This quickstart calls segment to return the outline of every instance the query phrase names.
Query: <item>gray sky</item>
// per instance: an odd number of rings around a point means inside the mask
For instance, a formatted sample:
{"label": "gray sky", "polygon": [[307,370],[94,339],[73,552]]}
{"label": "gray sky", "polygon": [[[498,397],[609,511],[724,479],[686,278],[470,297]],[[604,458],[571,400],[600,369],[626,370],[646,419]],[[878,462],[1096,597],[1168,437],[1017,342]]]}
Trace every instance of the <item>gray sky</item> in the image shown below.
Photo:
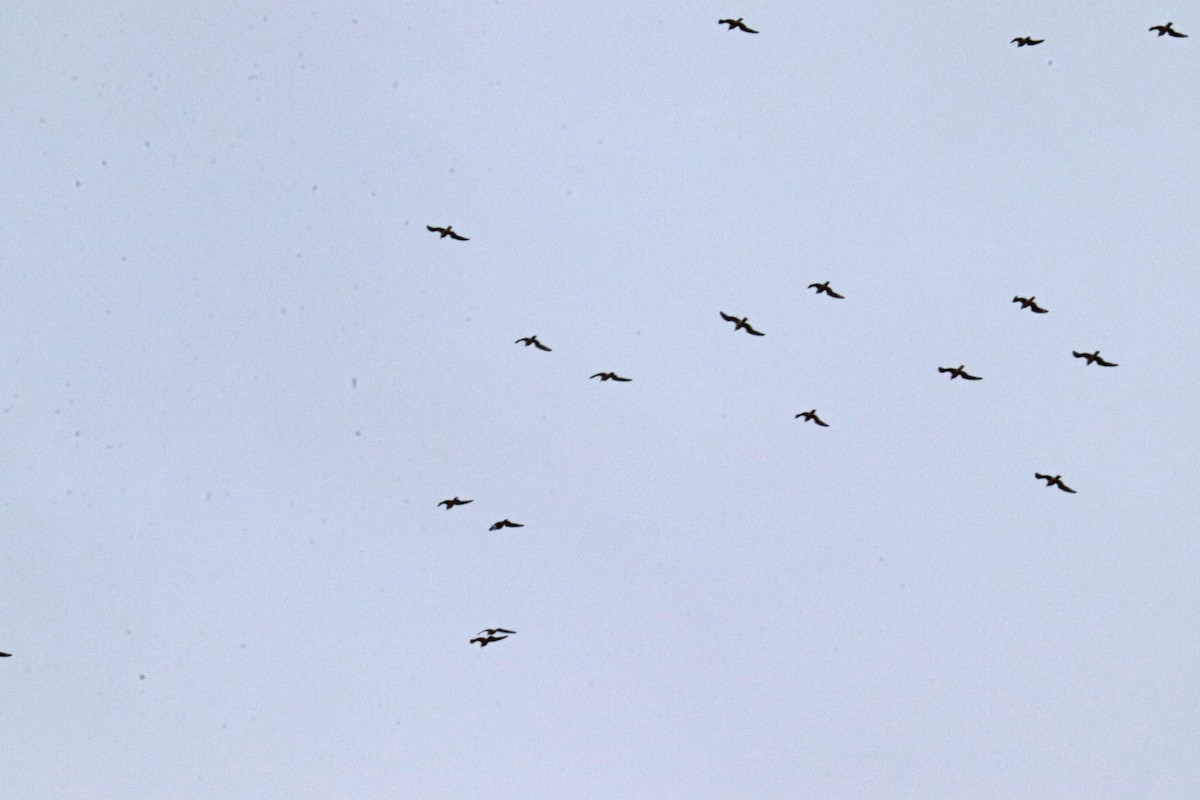
{"label": "gray sky", "polygon": [[[617,3],[7,3],[2,11],[0,314],[0,651],[0,764],[6,795],[24,800],[207,798],[1194,798],[1200,794],[1197,404],[1197,43],[1148,33],[1163,21],[1200,36],[1193,6],[1114,3]],[[481,651],[467,639],[493,625],[520,632]],[[764,338],[735,333],[717,311],[749,316]],[[1120,368],[1085,367],[1070,351],[1098,349]],[[985,380],[949,382],[935,367],[962,364]],[[1033,472],[1061,473],[1077,495],[1044,488]],[[1033,293],[1051,313],[1034,316],[1009,300]],[[438,240],[425,226],[452,224],[471,241]],[[717,26],[724,16],[745,17],[757,37]],[[827,280],[846,300],[814,296],[805,286]],[[587,379],[610,369],[634,379],[626,385]],[[448,512],[434,504],[455,494],[475,502]],[[792,418],[815,406],[829,429]],[[537,333],[553,353],[512,344]],[[526,527],[488,533],[505,516]]]}

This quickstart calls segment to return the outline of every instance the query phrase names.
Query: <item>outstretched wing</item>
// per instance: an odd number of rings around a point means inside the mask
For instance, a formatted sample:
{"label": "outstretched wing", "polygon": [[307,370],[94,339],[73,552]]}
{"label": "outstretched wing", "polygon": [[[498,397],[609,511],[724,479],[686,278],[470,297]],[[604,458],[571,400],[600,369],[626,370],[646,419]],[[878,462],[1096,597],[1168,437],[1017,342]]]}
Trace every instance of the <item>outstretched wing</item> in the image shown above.
{"label": "outstretched wing", "polygon": [[748,334],[758,336],[764,336],[765,334],[756,330],[747,323],[745,326],[745,328]]}
{"label": "outstretched wing", "polygon": [[1040,44],[1044,42],[1044,40],[1037,40],[1027,39],[1027,43],[1030,45],[1036,45]]}
{"label": "outstretched wing", "polygon": [[454,239],[464,241],[469,241],[468,237],[462,236],[453,231],[448,231],[449,236]]}
{"label": "outstretched wing", "polygon": [[525,337],[514,341],[514,343],[522,343],[528,345],[531,341],[530,337]]}
{"label": "outstretched wing", "polygon": [[1031,310],[1035,313],[1048,313],[1048,310],[1039,306],[1035,303],[1031,303]]}
{"label": "outstretched wing", "polygon": [[1060,489],[1065,492],[1072,493],[1076,493],[1075,491],[1064,484],[1060,481],[1057,484]]}
{"label": "outstretched wing", "polygon": [[1170,36],[1178,38],[1187,38],[1187,35],[1178,32],[1172,29],[1168,29],[1167,32]]}
{"label": "outstretched wing", "polygon": [[844,299],[844,296],[832,290],[826,290],[830,297],[840,299]]}
{"label": "outstretched wing", "polygon": [[1052,480],[1052,476],[1047,475],[1039,473],[1035,473],[1035,478],[1049,481]]}
{"label": "outstretched wing", "polygon": [[820,292],[822,288],[823,288],[821,284],[819,284],[813,283],[815,284],[811,284],[806,288],[815,288]]}
{"label": "outstretched wing", "polygon": [[1101,358],[1097,357],[1094,361],[1098,364],[1105,367],[1113,367],[1117,366],[1117,363],[1109,362]]}
{"label": "outstretched wing", "polygon": [[618,376],[614,374],[612,378],[613,380],[621,382],[630,382],[632,379],[627,378]]}
{"label": "outstretched wing", "polygon": [[450,500],[443,500],[436,505],[439,506],[445,505],[448,509],[450,508],[452,504]]}
{"label": "outstretched wing", "polygon": [[1076,351],[1072,351],[1074,357],[1079,358],[1086,358],[1091,354],[1080,353]]}
{"label": "outstretched wing", "polygon": [[938,367],[938,373],[952,373],[956,370],[954,368],[950,368]]}
{"label": "outstretched wing", "polygon": [[552,349],[546,346],[539,341],[535,339],[532,343],[535,347],[543,351],[550,352]]}
{"label": "outstretched wing", "polygon": [[759,31],[752,29],[748,28],[744,23],[738,23],[737,27],[744,31],[748,33],[755,34]]}
{"label": "outstretched wing", "polygon": [[819,418],[814,415],[813,420],[817,425],[824,427],[828,427],[830,426]]}
{"label": "outstretched wing", "polygon": [[961,372],[961,377],[967,380],[981,380],[981,377],[971,375],[965,372]]}
{"label": "outstretched wing", "polygon": [[738,318],[731,316],[722,311],[721,310],[720,315],[724,320],[737,323],[739,320]]}
{"label": "outstretched wing", "polygon": [[427,230],[433,232],[438,232],[440,233],[443,229],[436,227],[427,225]]}
{"label": "outstretched wing", "polygon": [[598,377],[602,379],[603,381],[605,373],[598,373],[593,375],[588,379],[593,379]]}
{"label": "outstretched wing", "polygon": [[508,634],[515,634],[516,631],[500,628],[495,629],[495,633],[496,632]]}
{"label": "outstretched wing", "polygon": [[506,520],[504,527],[510,527],[515,528],[524,527],[523,524],[516,523]]}

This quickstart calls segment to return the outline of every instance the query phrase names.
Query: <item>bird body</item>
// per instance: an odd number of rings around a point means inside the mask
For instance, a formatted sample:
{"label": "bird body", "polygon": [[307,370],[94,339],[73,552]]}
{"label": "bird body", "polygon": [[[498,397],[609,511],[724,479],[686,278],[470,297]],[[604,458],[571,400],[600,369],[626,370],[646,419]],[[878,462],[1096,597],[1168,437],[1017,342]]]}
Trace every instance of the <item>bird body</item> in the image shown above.
{"label": "bird body", "polygon": [[1027,298],[1017,296],[1014,297],[1012,302],[1021,304],[1022,309],[1030,309],[1035,313],[1047,313],[1047,309],[1042,308],[1036,304],[1034,295]]}
{"label": "bird body", "polygon": [[1018,47],[1031,46],[1037,45],[1042,43],[1045,41],[1040,39],[1036,40],[1026,36],[1024,37],[1018,37],[1011,40],[1011,43],[1017,43]]}
{"label": "bird body", "polygon": [[533,345],[543,351],[550,352],[551,348],[547,347],[539,341],[537,335],[524,337],[515,341],[514,343],[523,343],[526,347]]}
{"label": "bird body", "polygon": [[829,281],[827,281],[822,284],[810,284],[808,288],[817,288],[817,294],[825,293],[834,298],[840,299],[844,299],[844,296],[834,291],[829,288]]}
{"label": "bird body", "polygon": [[493,524],[489,529],[490,532],[504,528],[516,528],[523,527],[523,524],[515,523],[507,519],[504,519]]}
{"label": "bird body", "polygon": [[812,410],[800,413],[795,415],[795,418],[803,418],[807,422],[814,422],[818,425],[824,427],[829,427],[829,425],[823,421],[817,416],[815,408]]}
{"label": "bird body", "polygon": [[1168,21],[1165,25],[1152,26],[1148,31],[1157,31],[1157,36],[1160,37],[1166,34],[1176,38],[1187,38],[1187,35],[1174,30],[1172,22]]}
{"label": "bird body", "polygon": [[481,647],[486,647],[488,643],[502,640],[508,638],[508,636],[492,636],[490,635],[485,638],[483,637],[477,637],[470,640],[471,644],[478,642]]}
{"label": "bird body", "polygon": [[593,375],[588,379],[600,378],[602,382],[610,380],[614,380],[620,382],[630,382],[632,379],[622,377],[613,372],[601,372]]}
{"label": "bird body", "polygon": [[1086,360],[1087,366],[1095,363],[1105,367],[1115,367],[1119,364],[1107,361],[1100,357],[1098,350],[1092,353],[1081,353],[1076,351],[1072,351],[1074,357],[1078,358],[1082,358]]}
{"label": "bird body", "polygon": [[727,321],[735,322],[735,331],[745,329],[749,335],[763,336],[766,335],[754,329],[748,322],[748,318],[744,316],[739,319],[736,317],[729,315],[722,311],[719,315]]}
{"label": "bird body", "polygon": [[1075,491],[1064,484],[1061,480],[1061,475],[1052,476],[1039,473],[1035,473],[1035,478],[1047,481],[1047,489],[1053,486],[1057,486],[1062,491],[1070,493],[1076,493]]}
{"label": "bird body", "polygon": [[448,511],[455,506],[468,504],[474,501],[472,500],[461,500],[456,496],[453,498],[444,500],[437,504],[439,507],[445,505]]}
{"label": "bird body", "polygon": [[952,368],[938,367],[938,373],[950,373],[950,379],[952,380],[960,377],[966,380],[981,380],[981,378],[976,376],[971,375],[966,372],[963,365],[960,364],[957,368]]}
{"label": "bird body", "polygon": [[439,238],[445,238],[448,236],[454,239],[465,241],[469,241],[469,239],[453,231],[452,226],[438,227],[426,225],[428,231],[439,233]]}
{"label": "bird body", "polygon": [[718,24],[724,24],[728,25],[728,30],[731,31],[735,29],[739,29],[748,33],[755,34],[759,31],[748,28],[744,23],[742,17],[737,19],[723,19],[718,21]]}

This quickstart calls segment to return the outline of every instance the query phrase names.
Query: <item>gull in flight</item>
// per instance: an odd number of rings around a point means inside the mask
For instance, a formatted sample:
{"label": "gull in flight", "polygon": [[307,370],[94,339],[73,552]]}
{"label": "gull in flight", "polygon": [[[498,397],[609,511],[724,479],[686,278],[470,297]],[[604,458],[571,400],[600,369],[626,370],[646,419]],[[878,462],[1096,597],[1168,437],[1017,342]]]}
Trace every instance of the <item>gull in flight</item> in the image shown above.
{"label": "gull in flight", "polygon": [[814,409],[795,415],[795,418],[803,418],[807,422],[811,421],[822,427],[829,427],[829,425],[823,421],[817,416],[815,408]]}
{"label": "gull in flight", "polygon": [[428,231],[439,233],[439,238],[443,238],[450,236],[451,238],[463,241],[468,241],[469,239],[460,235],[454,231],[453,232],[452,226],[441,227],[427,226]]}
{"label": "gull in flight", "polygon": [[742,17],[737,19],[723,19],[718,21],[718,24],[724,24],[728,25],[728,30],[739,29],[748,33],[755,34],[759,31],[748,28],[744,23]]}
{"label": "gull in flight", "polygon": [[523,343],[526,347],[533,345],[539,349],[548,352],[552,349],[540,342],[536,334],[532,336],[528,336],[517,340],[513,343]]}
{"label": "gull in flight", "polygon": [[754,329],[748,322],[748,318],[744,316],[740,319],[733,316],[729,315],[722,311],[720,314],[723,319],[735,323],[735,331],[745,329],[749,334],[757,336],[763,336],[766,335]]}
{"label": "gull in flight", "polygon": [[601,372],[593,375],[588,379],[600,378],[602,382],[610,380],[614,380],[620,382],[630,382],[632,379],[622,377],[613,372]]}
{"label": "gull in flight", "polygon": [[808,286],[808,288],[816,288],[817,290],[816,294],[826,293],[831,297],[839,299],[844,299],[844,296],[834,291],[829,288],[829,281],[824,282],[826,283],[820,284],[815,283]]}
{"label": "gull in flight", "polygon": [[1046,309],[1042,308],[1036,304],[1034,295],[1027,298],[1018,296],[1013,298],[1012,302],[1021,304],[1022,309],[1030,308],[1035,313],[1047,313]]}
{"label": "gull in flight", "polygon": [[1044,42],[1044,40],[1038,39],[1033,39],[1030,37],[1027,36],[1015,38],[1010,42],[1017,43],[1018,47],[1031,46],[1040,44]]}
{"label": "gull in flight", "polygon": [[1075,491],[1064,484],[1061,480],[1061,475],[1052,476],[1039,473],[1035,473],[1035,478],[1047,481],[1047,489],[1053,486],[1057,486],[1062,491],[1070,493],[1076,493]]}
{"label": "gull in flight", "polygon": [[461,500],[456,496],[451,499],[444,500],[437,504],[439,507],[443,505],[449,510],[456,506],[468,504],[474,501],[472,500]]}
{"label": "gull in flight", "polygon": [[1173,27],[1173,23],[1169,21],[1164,25],[1152,26],[1148,31],[1157,31],[1157,36],[1160,37],[1166,34],[1178,38],[1187,38],[1187,35],[1176,31]]}
{"label": "gull in flight", "polygon": [[515,523],[506,518],[493,524],[489,529],[489,531],[493,531],[508,527],[515,528],[523,527],[523,524]]}
{"label": "gull in flight", "polygon": [[1098,350],[1092,353],[1081,353],[1073,350],[1073,357],[1086,359],[1087,365],[1095,363],[1105,367],[1114,367],[1119,366],[1115,363],[1107,361],[1100,357]]}
{"label": "gull in flight", "polygon": [[955,368],[938,367],[938,373],[950,373],[951,380],[960,377],[967,380],[981,380],[981,378],[976,376],[971,375],[965,372],[964,365],[960,365]]}

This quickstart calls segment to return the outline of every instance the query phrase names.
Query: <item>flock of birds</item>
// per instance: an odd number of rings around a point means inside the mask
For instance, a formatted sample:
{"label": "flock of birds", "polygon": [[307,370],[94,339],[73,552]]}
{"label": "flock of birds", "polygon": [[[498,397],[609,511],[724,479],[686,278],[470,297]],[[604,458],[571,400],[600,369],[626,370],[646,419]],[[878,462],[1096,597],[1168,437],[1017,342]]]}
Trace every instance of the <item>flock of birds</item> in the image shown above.
{"label": "flock of birds", "polygon": [[[501,628],[489,628],[479,632],[469,643],[478,643],[481,648],[490,643],[502,640],[517,632]],[[749,324],[748,316],[737,317],[720,310],[720,318],[734,324],[734,331],[744,330],[748,335],[760,337],[766,335]],[[983,378],[966,372],[965,365],[961,364],[956,367],[938,367],[936,371],[949,375],[951,380],[959,378],[969,381],[977,381]],[[1090,353],[1072,351],[1074,358],[1084,359],[1087,365],[1097,364],[1104,367],[1117,367],[1116,363],[1105,360],[1097,350]],[[1035,472],[1035,479],[1046,481],[1046,488],[1056,487],[1066,493],[1077,493],[1062,481],[1062,476]],[[1016,296],[1011,301],[1036,314],[1046,314],[1048,310],[1038,305],[1035,296],[1024,297]],[[760,32],[746,25],[743,18],[718,20],[718,24],[728,26],[728,31],[739,30],[752,35]],[[440,239],[448,237],[461,241],[471,241],[454,231],[451,225],[440,227],[427,225],[427,230],[438,234]],[[517,339],[514,343],[532,347],[545,352],[553,352],[535,334]],[[825,294],[834,299],[845,299],[845,296],[831,289],[829,280],[822,283],[812,283],[807,288],[816,290],[817,295]],[[795,418],[823,427],[830,426],[818,416],[816,408],[796,414]],[[1163,25],[1153,26],[1147,30],[1177,38],[1188,36],[1175,30],[1171,21]],[[632,379],[610,371],[593,374],[590,379],[598,378],[602,381],[628,382]],[[1046,40],[1023,36],[1010,40],[1019,47],[1040,45]],[[437,503],[449,509],[473,502],[455,497]],[[488,530],[494,531],[510,527],[524,527],[507,519],[503,519],[493,524]]]}

